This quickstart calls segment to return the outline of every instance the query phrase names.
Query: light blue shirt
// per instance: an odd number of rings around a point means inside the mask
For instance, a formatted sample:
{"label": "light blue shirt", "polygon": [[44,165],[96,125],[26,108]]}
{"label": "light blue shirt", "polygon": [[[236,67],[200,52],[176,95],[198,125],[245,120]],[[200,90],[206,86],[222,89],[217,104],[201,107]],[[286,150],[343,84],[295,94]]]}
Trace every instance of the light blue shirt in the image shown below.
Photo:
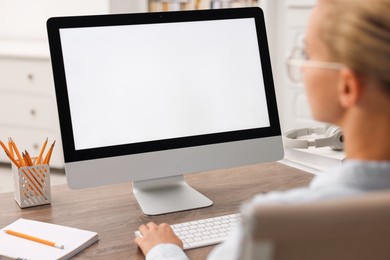
{"label": "light blue shirt", "polygon": [[[294,204],[354,196],[371,191],[376,191],[384,189],[390,189],[390,162],[361,161],[355,160],[347,160],[341,166],[322,173],[318,175],[313,179],[308,187],[302,188],[298,188],[282,192],[272,192],[265,194],[255,196],[248,205],[269,204]],[[219,245],[215,247],[208,257],[209,260],[218,259],[238,259],[240,250],[240,242],[242,239],[242,231],[241,224],[238,224],[227,239]],[[182,249],[176,245],[166,244],[158,244],[146,255],[146,260],[186,260],[188,258]]]}

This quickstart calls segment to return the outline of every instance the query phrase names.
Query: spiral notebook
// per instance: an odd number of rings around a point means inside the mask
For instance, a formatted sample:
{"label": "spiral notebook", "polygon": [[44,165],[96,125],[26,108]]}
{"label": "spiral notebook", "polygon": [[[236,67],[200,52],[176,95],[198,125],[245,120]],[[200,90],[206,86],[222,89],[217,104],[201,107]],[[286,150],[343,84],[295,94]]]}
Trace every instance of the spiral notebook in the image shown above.
{"label": "spiral notebook", "polygon": [[[21,218],[0,230],[0,260],[2,255],[11,259],[21,258],[33,260],[52,259],[68,259],[86,248],[98,240],[98,234],[95,232],[64,226]],[[6,230],[11,230],[31,236],[58,243],[63,244],[63,249],[58,248],[9,234],[4,232]]]}

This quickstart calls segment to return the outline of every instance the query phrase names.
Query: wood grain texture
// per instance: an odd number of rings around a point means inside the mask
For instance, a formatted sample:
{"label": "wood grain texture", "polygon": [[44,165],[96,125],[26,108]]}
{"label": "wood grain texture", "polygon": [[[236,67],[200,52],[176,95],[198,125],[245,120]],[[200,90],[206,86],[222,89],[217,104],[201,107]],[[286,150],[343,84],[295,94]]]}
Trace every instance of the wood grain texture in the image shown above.
{"label": "wood grain texture", "polygon": [[[314,175],[277,163],[269,163],[195,174],[189,174],[185,176],[186,181],[193,187],[214,201],[214,205],[206,208],[151,217],[143,215],[132,193],[131,183],[118,184],[95,188],[79,190],[70,190],[66,185],[52,186],[52,203],[49,205],[20,209],[13,197],[13,193],[0,194],[0,226],[3,227],[20,218],[26,218],[99,232],[99,241],[77,255],[72,259],[144,259],[143,255],[133,241],[134,231],[138,229],[139,225],[152,221],[159,223],[164,222],[171,224],[221,215],[238,212],[240,204],[249,199],[254,195],[274,190],[284,190],[307,185]],[[205,259],[213,246],[185,251],[191,259]]]}

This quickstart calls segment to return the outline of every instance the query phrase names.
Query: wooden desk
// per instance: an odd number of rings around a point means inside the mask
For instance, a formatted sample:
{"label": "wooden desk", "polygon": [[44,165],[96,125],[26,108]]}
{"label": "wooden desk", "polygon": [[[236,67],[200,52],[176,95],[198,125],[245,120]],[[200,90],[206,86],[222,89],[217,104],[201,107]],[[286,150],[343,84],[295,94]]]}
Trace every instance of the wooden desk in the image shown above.
{"label": "wooden desk", "polygon": [[[95,231],[99,233],[99,241],[77,255],[74,259],[143,259],[142,253],[133,242],[133,233],[140,225],[149,221],[166,222],[170,224],[238,212],[240,204],[244,201],[250,199],[253,195],[274,190],[283,190],[307,185],[314,175],[277,163],[271,163],[196,174],[190,174],[185,176],[186,181],[192,186],[214,201],[214,205],[206,208],[151,217],[143,215],[133,196],[130,183],[80,190],[70,190],[66,185],[52,186],[52,201],[51,205],[40,206],[21,210],[13,198],[13,193],[0,194],[0,226],[3,227],[20,218],[24,218],[42,221]],[[205,259],[212,246],[202,248],[185,251],[191,259]]]}

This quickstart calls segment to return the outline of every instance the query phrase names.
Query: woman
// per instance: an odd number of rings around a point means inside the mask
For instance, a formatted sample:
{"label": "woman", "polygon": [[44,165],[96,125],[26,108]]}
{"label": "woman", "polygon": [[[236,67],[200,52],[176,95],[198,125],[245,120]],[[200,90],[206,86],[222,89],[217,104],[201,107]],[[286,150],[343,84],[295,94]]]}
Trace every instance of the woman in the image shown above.
{"label": "woman", "polygon": [[[309,187],[291,190],[286,192],[274,192],[254,197],[248,206],[263,203],[298,203],[357,195],[376,190],[390,189],[390,0],[319,0],[310,17],[306,37],[304,50],[296,50],[288,62],[291,72],[297,67],[305,84],[308,98],[314,118],[320,121],[338,125],[343,129],[345,149],[347,160],[339,167],[314,178]],[[139,227],[144,237],[135,238],[135,242],[141,249],[148,259],[188,259],[182,249],[182,242],[173,233],[167,224],[148,223]],[[211,259],[238,259],[242,230],[239,226],[225,242],[215,248],[208,257]],[[301,53],[301,57],[295,56]]]}

